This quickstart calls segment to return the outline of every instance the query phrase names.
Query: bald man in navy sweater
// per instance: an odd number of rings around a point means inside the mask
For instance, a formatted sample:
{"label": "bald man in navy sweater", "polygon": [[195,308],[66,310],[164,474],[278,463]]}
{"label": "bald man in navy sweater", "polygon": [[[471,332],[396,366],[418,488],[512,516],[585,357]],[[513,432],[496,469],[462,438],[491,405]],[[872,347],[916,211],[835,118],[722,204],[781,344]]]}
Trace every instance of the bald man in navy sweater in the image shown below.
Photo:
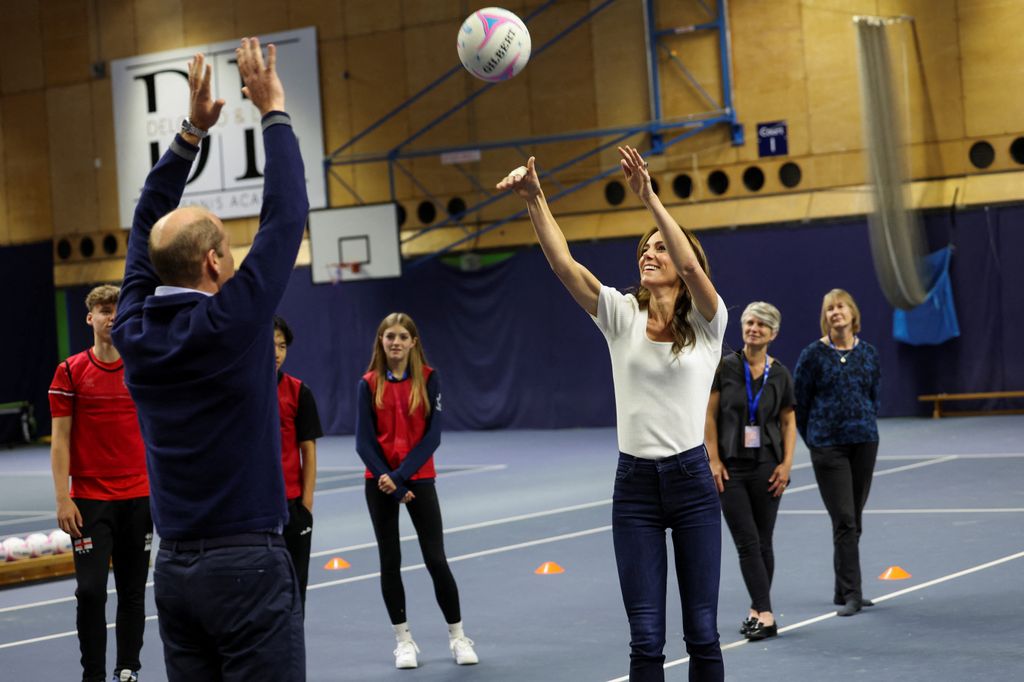
{"label": "bald man in navy sweater", "polygon": [[281,534],[287,512],[281,465],[278,405],[274,369],[272,319],[293,268],[309,210],[303,166],[290,118],[284,111],[284,91],[275,69],[276,49],[270,44],[265,63],[258,39],[244,39],[236,53],[244,93],[261,112],[266,161],[260,226],[245,261],[236,273],[227,232],[216,215],[197,207],[177,208],[202,136],[217,122],[224,101],[211,98],[210,68],[199,53],[189,64],[190,114],[169,149],[148,175],[134,217],[117,320],[111,335],[124,360],[126,383],[137,406],[150,476],[152,516],[161,541],[155,565],[155,594],[168,679],[172,682],[215,680],[305,680],[305,660],[302,609],[295,573]]}

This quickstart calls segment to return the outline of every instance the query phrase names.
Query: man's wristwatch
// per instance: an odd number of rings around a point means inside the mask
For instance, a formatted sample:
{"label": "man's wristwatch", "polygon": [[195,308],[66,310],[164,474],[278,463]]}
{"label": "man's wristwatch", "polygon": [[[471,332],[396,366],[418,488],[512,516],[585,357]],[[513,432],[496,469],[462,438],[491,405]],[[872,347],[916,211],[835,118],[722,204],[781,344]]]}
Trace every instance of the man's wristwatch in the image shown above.
{"label": "man's wristwatch", "polygon": [[187,118],[184,118],[181,124],[181,132],[193,135],[200,139],[206,138],[209,134],[208,130],[204,130],[197,127]]}

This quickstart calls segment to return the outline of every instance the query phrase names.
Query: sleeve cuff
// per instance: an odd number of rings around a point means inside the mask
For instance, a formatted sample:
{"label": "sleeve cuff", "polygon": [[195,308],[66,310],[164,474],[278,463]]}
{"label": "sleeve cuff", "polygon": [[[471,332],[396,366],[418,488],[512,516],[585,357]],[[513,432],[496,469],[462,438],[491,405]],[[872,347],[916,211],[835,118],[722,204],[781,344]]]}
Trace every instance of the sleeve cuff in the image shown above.
{"label": "sleeve cuff", "polygon": [[185,160],[191,162],[195,159],[199,151],[199,147],[191,145],[179,135],[176,135],[170,146],[171,151]]}
{"label": "sleeve cuff", "polygon": [[263,116],[262,121],[262,130],[265,131],[271,126],[281,124],[291,126],[291,120],[289,115],[282,111],[272,111]]}

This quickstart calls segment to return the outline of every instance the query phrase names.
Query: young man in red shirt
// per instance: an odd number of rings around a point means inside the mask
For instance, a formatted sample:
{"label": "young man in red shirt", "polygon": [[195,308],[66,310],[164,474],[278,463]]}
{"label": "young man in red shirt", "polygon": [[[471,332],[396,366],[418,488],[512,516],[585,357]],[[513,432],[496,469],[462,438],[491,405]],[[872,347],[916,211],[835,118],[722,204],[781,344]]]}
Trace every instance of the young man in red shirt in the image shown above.
{"label": "young man in red shirt", "polygon": [[283,318],[274,316],[274,344],[282,443],[282,464],[289,515],[283,533],[286,545],[296,570],[302,603],[304,608],[309,568],[313,522],[312,510],[316,476],[316,439],[323,436],[315,400],[311,391],[303,382],[281,371],[289,347],[293,341],[293,333]]}
{"label": "young man in red shirt", "polygon": [[94,330],[94,346],[58,364],[48,395],[53,419],[51,455],[59,527],[72,535],[77,586],[77,623],[84,682],[103,682],[106,672],[106,603],[109,566],[112,558],[118,603],[116,618],[117,657],[113,680],[121,682],[137,681],[145,622],[144,601],[152,538],[152,525],[144,447],[133,402],[125,386],[123,362],[110,338],[120,289],[105,285],[94,288],[86,298],[87,322]]}

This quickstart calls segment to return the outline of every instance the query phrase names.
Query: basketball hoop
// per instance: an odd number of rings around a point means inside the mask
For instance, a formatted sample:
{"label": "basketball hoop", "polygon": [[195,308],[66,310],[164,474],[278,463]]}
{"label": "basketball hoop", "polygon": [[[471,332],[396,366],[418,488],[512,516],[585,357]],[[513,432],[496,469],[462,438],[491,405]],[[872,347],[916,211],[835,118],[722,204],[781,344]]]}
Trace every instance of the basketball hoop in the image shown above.
{"label": "basketball hoop", "polygon": [[326,266],[332,284],[336,285],[343,280],[343,272],[348,269],[352,274],[356,274],[360,273],[362,263],[355,261],[353,262],[347,262],[331,263]]}

